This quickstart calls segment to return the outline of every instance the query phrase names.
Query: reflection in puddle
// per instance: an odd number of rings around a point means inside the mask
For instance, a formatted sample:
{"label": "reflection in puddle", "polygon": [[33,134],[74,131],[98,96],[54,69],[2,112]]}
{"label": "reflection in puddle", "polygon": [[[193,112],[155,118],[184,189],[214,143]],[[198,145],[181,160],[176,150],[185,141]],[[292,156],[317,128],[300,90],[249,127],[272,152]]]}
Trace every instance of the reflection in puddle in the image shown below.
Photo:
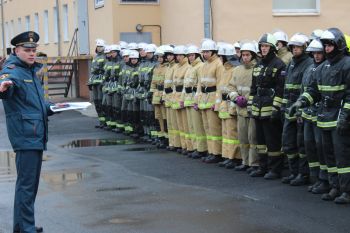
{"label": "reflection in puddle", "polygon": [[135,151],[133,152],[142,151],[152,151],[159,150],[155,147],[138,147],[134,148],[129,148],[122,151]]}
{"label": "reflection in puddle", "polygon": [[134,219],[122,218],[113,218],[115,219],[111,219],[110,218],[109,223],[114,224],[127,224],[138,222],[138,221]]}
{"label": "reflection in puddle", "polygon": [[[12,151],[0,151],[0,183],[3,182],[12,182],[16,181],[16,171],[15,156],[16,154]],[[49,160],[51,156],[45,155],[43,155],[43,161],[45,161]]]}
{"label": "reflection in puddle", "polygon": [[81,171],[58,171],[58,172],[51,173],[53,172],[43,173],[41,176],[44,181],[58,189],[63,189],[68,186],[70,186],[76,184],[84,179],[98,177],[97,173],[85,173]]}
{"label": "reflection in puddle", "polygon": [[137,141],[130,139],[83,139],[79,140],[76,140],[72,141],[67,144],[61,146],[61,147],[65,148],[69,148],[88,147],[104,146],[121,145],[128,145],[135,144],[138,142]]}

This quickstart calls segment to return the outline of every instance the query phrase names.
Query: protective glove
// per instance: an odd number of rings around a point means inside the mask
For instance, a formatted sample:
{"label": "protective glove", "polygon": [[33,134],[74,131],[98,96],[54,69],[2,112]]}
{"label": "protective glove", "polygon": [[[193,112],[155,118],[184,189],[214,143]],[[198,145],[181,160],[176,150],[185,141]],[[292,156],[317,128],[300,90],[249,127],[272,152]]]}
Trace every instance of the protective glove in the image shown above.
{"label": "protective glove", "polygon": [[198,104],[195,103],[193,107],[197,112],[199,109]]}
{"label": "protective glove", "polygon": [[211,108],[212,111],[216,110],[215,109],[215,105],[212,105]]}
{"label": "protective glove", "polygon": [[288,113],[289,111],[289,116],[291,117],[295,115],[295,114],[298,110],[298,109],[306,106],[306,102],[303,100],[298,100],[289,108]]}
{"label": "protective glove", "polygon": [[180,108],[184,108],[184,101],[180,101],[179,104],[180,104]]}
{"label": "protective glove", "polygon": [[346,120],[346,116],[341,112],[339,116],[339,119],[338,120],[336,129],[338,134],[342,136],[343,136],[349,133],[350,131],[350,125],[349,121]]}
{"label": "protective glove", "polygon": [[245,96],[237,96],[234,101],[237,105],[238,106],[242,108],[246,107],[247,106],[247,102],[248,102]]}

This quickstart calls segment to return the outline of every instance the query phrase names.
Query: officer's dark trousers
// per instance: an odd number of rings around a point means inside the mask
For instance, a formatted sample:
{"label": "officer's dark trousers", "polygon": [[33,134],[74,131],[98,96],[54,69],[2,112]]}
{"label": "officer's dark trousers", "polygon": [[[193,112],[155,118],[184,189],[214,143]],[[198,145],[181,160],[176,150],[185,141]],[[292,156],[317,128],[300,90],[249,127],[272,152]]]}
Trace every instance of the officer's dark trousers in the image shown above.
{"label": "officer's dark trousers", "polygon": [[347,134],[342,136],[337,133],[335,129],[333,130],[322,130],[322,136],[323,150],[326,160],[328,172],[329,181],[332,187],[337,188],[339,187],[341,192],[345,192],[350,193],[350,139],[349,141],[350,136],[350,132]]}
{"label": "officer's dark trousers", "polygon": [[15,194],[14,207],[14,230],[20,229],[20,233],[36,233],[35,226],[34,209],[34,205],[38,189],[41,169],[42,161],[42,157],[43,151],[39,150],[24,150],[22,151],[16,151],[16,159],[17,177]]}
{"label": "officer's dark trousers", "polygon": [[304,134],[303,123],[297,123],[296,119],[295,121],[286,120],[284,121],[282,138],[283,152],[287,155],[288,159],[290,173],[294,175],[300,174],[305,175],[309,175],[309,169],[307,159],[305,154],[304,139]]}
{"label": "officer's dark trousers", "polygon": [[268,169],[272,172],[280,174],[282,170],[283,164],[283,158],[281,154],[281,148],[282,128],[282,124],[280,120],[271,121],[270,119],[256,119],[256,125],[257,143],[259,147],[266,145],[267,150],[267,154],[265,153],[258,152],[259,156],[259,163],[260,169],[267,171]]}
{"label": "officer's dark trousers", "polygon": [[310,171],[310,177],[315,177],[323,181],[328,181],[328,177],[327,168],[323,154],[322,143],[322,135],[321,131],[316,125],[316,123],[309,121],[304,121],[304,136],[305,150],[307,157],[309,165]]}

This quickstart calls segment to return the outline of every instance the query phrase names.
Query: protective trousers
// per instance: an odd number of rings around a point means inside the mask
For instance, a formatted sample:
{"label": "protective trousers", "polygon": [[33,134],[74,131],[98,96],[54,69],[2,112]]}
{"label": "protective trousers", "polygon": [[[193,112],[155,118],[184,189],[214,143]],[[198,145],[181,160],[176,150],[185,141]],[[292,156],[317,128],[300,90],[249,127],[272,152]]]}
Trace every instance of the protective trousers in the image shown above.
{"label": "protective trousers", "polygon": [[35,201],[38,190],[42,161],[43,150],[23,150],[21,151],[16,151],[16,161],[17,177],[15,194],[14,203],[14,231],[18,230],[22,233],[36,233],[35,225],[34,206]]}
{"label": "protective trousers", "polygon": [[334,188],[340,188],[340,191],[350,193],[350,139],[349,141],[350,132],[345,135],[339,135],[334,128],[333,130],[322,130],[322,137],[323,151],[326,161],[329,181],[330,185]]}
{"label": "protective trousers", "polygon": [[237,118],[238,117],[234,116],[231,118],[225,119],[221,119],[222,129],[222,156],[223,158],[232,159],[241,159],[240,148],[240,143],[238,139],[237,126]]}
{"label": "protective trousers", "polygon": [[[328,181],[327,166],[326,166],[324,157],[322,151],[322,138],[321,131],[316,125],[316,124],[310,121],[304,121],[304,137],[305,151],[308,161],[310,172],[310,177],[314,177],[324,181]],[[322,166],[322,170],[320,169]]]}
{"label": "protective trousers", "polygon": [[92,85],[92,91],[93,99],[97,114],[101,125],[104,125],[106,121],[105,116],[102,105],[103,92],[102,91],[102,84]]}
{"label": "protective trousers", "polygon": [[158,104],[160,105],[154,105],[154,116],[155,118],[159,123],[160,128],[160,132],[158,132],[159,137],[165,137],[166,135],[164,122],[166,119],[166,110],[164,106],[165,105]]}
{"label": "protective trousers", "polygon": [[171,132],[173,136],[173,146],[177,148],[182,148],[181,144],[180,131],[180,127],[182,127],[182,125],[178,125],[178,115],[177,111],[179,110],[171,109],[170,119],[172,128]]}
{"label": "protective trousers", "polygon": [[193,148],[199,152],[204,152],[208,151],[207,140],[203,122],[202,118],[201,111],[195,110],[195,109],[191,107],[187,107],[186,109],[188,117],[189,127],[190,132],[194,132],[192,134],[192,140]]}
{"label": "protective trousers", "polygon": [[242,116],[239,115],[238,118],[237,126],[238,130],[238,137],[240,144],[240,150],[243,164],[249,166],[259,166],[258,161],[256,147],[257,141],[256,136],[256,132],[255,119]]}
{"label": "protective trousers", "polygon": [[217,113],[210,109],[203,109],[205,110],[201,110],[202,118],[205,131],[207,139],[208,151],[209,154],[217,155],[221,155],[222,153],[222,132],[221,119],[219,118]]}
{"label": "protective trousers", "polygon": [[106,93],[105,95],[106,103],[105,109],[106,117],[106,122],[107,126],[111,128],[114,127],[112,114],[112,97],[111,95]]}
{"label": "protective trousers", "polygon": [[303,123],[298,123],[297,121],[293,121],[285,120],[283,127],[282,141],[283,149],[284,153],[287,154],[290,173],[294,175],[302,174],[303,175],[309,175],[309,169],[307,159],[305,154],[304,141],[304,134]]}
{"label": "protective trousers", "polygon": [[260,169],[266,171],[268,170],[275,173],[280,174],[282,170],[283,166],[283,158],[281,154],[281,144],[282,128],[282,124],[280,120],[271,121],[270,119],[255,119],[256,124],[257,146],[259,159],[259,163]]}
{"label": "protective trousers", "polygon": [[181,148],[185,150],[188,150],[187,142],[189,138],[188,137],[189,133],[187,121],[186,110],[184,107],[183,109],[179,109],[175,110],[176,114],[176,119],[180,137],[180,140]]}
{"label": "protective trousers", "polygon": [[123,127],[121,119],[121,112],[122,100],[122,96],[118,93],[114,93],[112,101],[113,103],[113,121],[116,122],[116,127],[119,129]]}
{"label": "protective trousers", "polygon": [[174,136],[175,136],[173,130],[173,125],[172,125],[174,116],[174,112],[173,112],[174,110],[168,107],[166,109],[167,126],[168,131],[169,145],[171,147],[175,147]]}

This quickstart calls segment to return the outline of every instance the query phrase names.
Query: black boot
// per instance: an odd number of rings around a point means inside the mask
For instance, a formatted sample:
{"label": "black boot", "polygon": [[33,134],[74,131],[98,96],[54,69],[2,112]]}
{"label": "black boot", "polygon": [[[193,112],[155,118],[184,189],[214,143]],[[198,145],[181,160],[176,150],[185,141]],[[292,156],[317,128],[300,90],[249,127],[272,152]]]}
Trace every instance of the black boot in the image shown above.
{"label": "black boot", "polygon": [[350,204],[350,197],[349,193],[345,192],[343,192],[340,197],[335,198],[334,202],[337,204]]}
{"label": "black boot", "polygon": [[295,179],[297,175],[293,174],[290,175],[282,178],[281,181],[283,184],[290,184],[291,181]]}
{"label": "black boot", "polygon": [[314,194],[324,194],[329,192],[330,190],[330,186],[328,182],[329,181],[321,181],[321,184],[313,188],[311,192]]}
{"label": "black boot", "polygon": [[307,190],[309,191],[307,192],[312,192],[312,190],[320,185],[321,185],[322,182],[319,180],[315,182],[311,185],[309,186],[308,186]]}
{"label": "black boot", "polygon": [[249,175],[252,177],[262,177],[266,174],[266,170],[260,167],[256,170],[252,171]]}
{"label": "black boot", "polygon": [[213,155],[212,157],[205,160],[204,162],[208,164],[211,164],[221,162],[223,160],[221,156],[219,155]]}
{"label": "black boot", "polygon": [[332,188],[329,192],[329,193],[322,194],[321,199],[327,201],[331,201],[335,200],[336,197],[340,196],[340,191],[338,189],[334,188]]}
{"label": "black boot", "polygon": [[199,159],[207,156],[207,152],[200,152],[196,151],[192,154],[191,158],[192,156],[192,159]]}
{"label": "black boot", "polygon": [[230,159],[224,159],[223,161],[218,163],[218,166],[221,167],[226,167],[224,166],[230,162]]}
{"label": "black boot", "polygon": [[238,166],[236,166],[234,170],[237,171],[245,171],[250,167],[247,165],[242,164]]}
{"label": "black boot", "polygon": [[275,180],[280,178],[280,174],[272,171],[272,170],[270,171],[264,175],[264,179],[269,180]]}
{"label": "black boot", "polygon": [[296,178],[291,181],[290,180],[290,185],[293,186],[300,186],[304,185],[309,184],[309,177],[308,175],[298,174],[298,176]]}

